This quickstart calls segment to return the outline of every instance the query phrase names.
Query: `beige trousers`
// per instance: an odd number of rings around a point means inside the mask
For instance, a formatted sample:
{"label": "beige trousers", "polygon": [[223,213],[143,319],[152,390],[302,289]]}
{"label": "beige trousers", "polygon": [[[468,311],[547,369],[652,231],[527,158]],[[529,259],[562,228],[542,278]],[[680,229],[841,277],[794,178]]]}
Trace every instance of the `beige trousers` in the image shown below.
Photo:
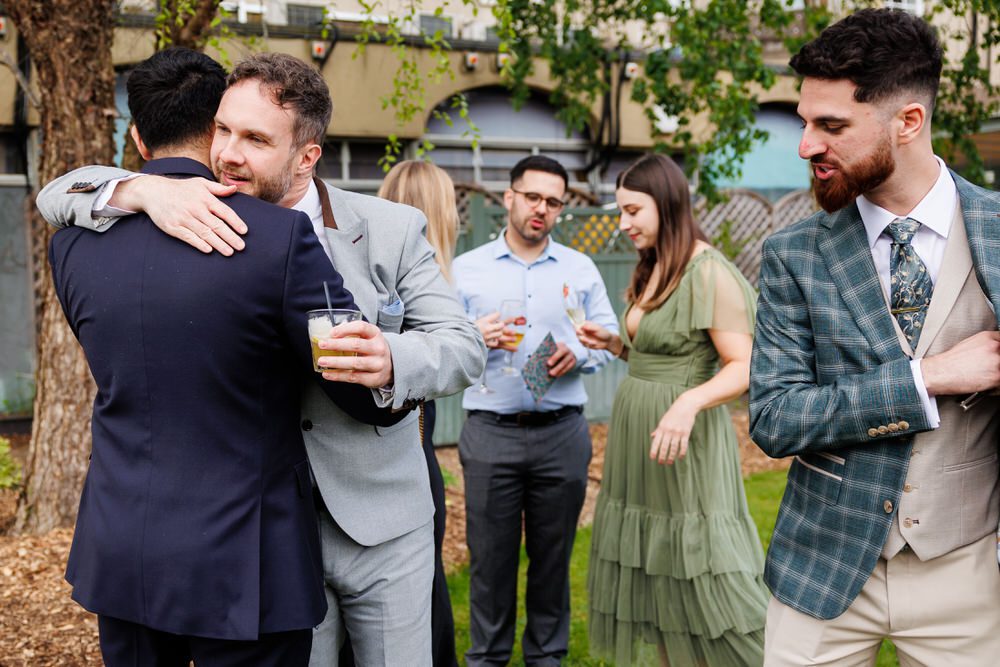
{"label": "beige trousers", "polygon": [[830,620],[820,620],[797,611],[772,598],[768,608],[765,633],[765,667],[795,667],[816,666],[857,667],[874,665],[883,637],[894,642],[901,667],[983,667],[1000,664],[1000,572],[997,565],[997,539],[993,533],[983,539],[927,562],[922,562],[908,549],[887,561],[881,559],[859,595],[843,615]]}

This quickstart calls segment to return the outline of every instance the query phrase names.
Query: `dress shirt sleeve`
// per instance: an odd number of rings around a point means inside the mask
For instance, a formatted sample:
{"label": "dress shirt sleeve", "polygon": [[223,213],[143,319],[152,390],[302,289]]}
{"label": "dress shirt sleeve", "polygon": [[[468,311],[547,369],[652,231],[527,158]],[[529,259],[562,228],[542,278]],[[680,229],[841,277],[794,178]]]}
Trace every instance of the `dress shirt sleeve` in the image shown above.
{"label": "dress shirt sleeve", "polygon": [[940,424],[940,418],[936,398],[929,395],[922,377],[922,373],[920,365],[920,359],[912,359],[910,363],[914,381],[919,396],[928,422],[932,428],[938,428]]}

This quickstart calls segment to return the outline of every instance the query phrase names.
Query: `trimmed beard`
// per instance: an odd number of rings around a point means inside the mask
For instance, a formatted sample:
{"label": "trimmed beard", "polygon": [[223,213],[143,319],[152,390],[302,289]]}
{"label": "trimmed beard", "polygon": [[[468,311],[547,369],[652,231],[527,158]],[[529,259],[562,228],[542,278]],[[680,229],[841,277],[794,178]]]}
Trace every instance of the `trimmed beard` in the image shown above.
{"label": "trimmed beard", "polygon": [[[839,172],[827,180],[818,180],[812,172],[812,189],[817,202],[827,213],[833,213],[847,206],[859,196],[866,194],[884,183],[894,172],[896,166],[892,156],[889,138],[884,137],[869,156],[865,157],[856,165],[848,169],[842,165],[835,165]],[[813,161],[822,162],[822,156],[816,156]]]}
{"label": "trimmed beard", "polygon": [[292,170],[292,161],[290,158],[286,167],[274,176],[266,176],[250,173],[234,172],[232,168],[227,169],[224,163],[217,160],[215,166],[215,173],[217,180],[223,171],[227,171],[241,178],[247,178],[246,184],[238,188],[240,192],[253,196],[269,203],[278,204],[290,189],[293,181]]}

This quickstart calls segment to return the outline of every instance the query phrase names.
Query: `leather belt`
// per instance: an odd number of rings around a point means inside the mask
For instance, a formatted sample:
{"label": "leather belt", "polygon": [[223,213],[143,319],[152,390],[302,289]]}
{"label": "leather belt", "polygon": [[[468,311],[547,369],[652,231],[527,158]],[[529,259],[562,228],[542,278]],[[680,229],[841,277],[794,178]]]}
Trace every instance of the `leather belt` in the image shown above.
{"label": "leather belt", "polygon": [[580,414],[584,411],[582,406],[565,406],[556,410],[548,411],[528,411],[504,414],[483,410],[471,410],[469,415],[480,415],[499,424],[507,424],[526,427],[533,427],[549,425],[564,417],[573,414]]}

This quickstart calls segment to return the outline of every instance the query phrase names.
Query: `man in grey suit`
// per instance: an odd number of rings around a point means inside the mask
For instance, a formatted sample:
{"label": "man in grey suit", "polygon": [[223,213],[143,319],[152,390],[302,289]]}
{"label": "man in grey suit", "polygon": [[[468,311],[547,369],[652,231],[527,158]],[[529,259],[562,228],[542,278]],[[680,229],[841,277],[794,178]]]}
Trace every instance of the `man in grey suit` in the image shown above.
{"label": "man in grey suit", "polygon": [[[942,64],[942,50],[932,29],[919,17],[888,10],[863,10],[831,26],[790,61],[803,80],[798,111],[804,126],[799,155],[810,161],[821,212],[772,236],[764,245],[750,387],[751,436],[769,455],[793,458],[764,573],[773,594],[766,621],[765,666],[873,665],[884,637],[893,640],[902,665],[989,665],[1000,655],[1000,583],[995,544],[998,519],[1000,400],[984,394],[1000,385],[1000,337],[996,312],[1000,305],[1000,195],[974,186],[952,172],[933,154],[931,122]],[[976,404],[966,399],[972,392],[984,392]]]}
{"label": "man in grey suit", "polygon": [[[219,109],[211,154],[218,184],[175,182],[147,177],[125,182],[95,201],[104,184],[128,172],[94,167],[75,171],[48,185],[38,201],[48,220],[107,227],[109,216],[92,216],[95,204],[101,212],[116,213],[118,208],[141,208],[173,234],[204,250],[242,247],[242,240],[232,235],[223,219],[239,227],[224,207],[198,208],[206,192],[226,193],[234,188],[308,213],[328,254],[368,320],[338,328],[345,334],[322,344],[332,351],[356,352],[357,356],[324,356],[325,379],[362,383],[395,409],[413,408],[423,400],[460,391],[482,374],[485,345],[440,273],[432,252],[421,233],[426,220],[416,209],[331,188],[312,176],[333,107],[323,77],[300,60],[281,54],[257,54],[236,66]],[[347,630],[358,665],[430,665],[430,592],[433,573],[432,504],[416,411],[389,429],[366,426],[350,418],[321,394],[307,390],[302,405],[302,430],[317,488],[326,589],[330,612],[315,632],[311,665],[334,665]],[[190,220],[213,220],[214,232]],[[94,191],[91,196],[63,194],[69,191]],[[162,219],[180,214],[186,218],[183,223]]]}

